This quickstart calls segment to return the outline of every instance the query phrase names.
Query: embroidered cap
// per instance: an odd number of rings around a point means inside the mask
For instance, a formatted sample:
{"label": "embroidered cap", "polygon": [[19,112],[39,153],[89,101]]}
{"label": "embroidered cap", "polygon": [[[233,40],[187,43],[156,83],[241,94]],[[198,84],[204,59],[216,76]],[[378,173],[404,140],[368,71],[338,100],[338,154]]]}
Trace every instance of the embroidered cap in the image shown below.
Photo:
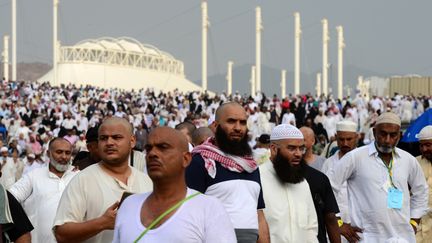
{"label": "embroidered cap", "polygon": [[304,137],[301,131],[296,127],[292,125],[288,124],[282,124],[275,127],[274,128],[271,133],[270,140],[271,141],[286,139],[304,139]]}
{"label": "embroidered cap", "polygon": [[418,139],[421,140],[432,140],[432,125],[428,125],[421,129],[420,133],[418,135]]}
{"label": "embroidered cap", "polygon": [[347,120],[342,120],[344,121],[339,121],[336,125],[336,131],[343,132],[357,132],[357,124],[355,122]]}

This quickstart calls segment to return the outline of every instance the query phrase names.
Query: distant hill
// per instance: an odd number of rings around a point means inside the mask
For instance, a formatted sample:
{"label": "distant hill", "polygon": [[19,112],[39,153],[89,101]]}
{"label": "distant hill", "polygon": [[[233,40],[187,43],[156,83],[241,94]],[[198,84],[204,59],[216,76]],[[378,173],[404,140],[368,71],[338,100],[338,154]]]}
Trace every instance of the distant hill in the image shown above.
{"label": "distant hill", "polygon": [[[34,81],[38,78],[39,78],[46,73],[51,69],[51,65],[45,63],[35,62],[33,63],[17,63],[17,79],[19,80],[30,81]],[[0,77],[4,77],[3,74],[3,66],[1,66],[0,71]],[[11,67],[10,65],[9,72],[9,78],[11,78],[12,74]]]}
{"label": "distant hill", "polygon": [[[261,82],[262,82],[261,86],[264,92],[268,95],[276,94],[280,96],[280,90],[281,70],[266,66],[263,65],[261,70],[262,74]],[[252,64],[235,67],[233,69],[233,92],[238,91],[243,94],[244,93],[250,93],[250,81],[249,83]],[[352,66],[346,66],[344,70],[345,83],[344,86],[350,86],[354,90],[357,84],[358,76],[361,75],[365,77],[376,76],[389,76],[388,74],[384,74]],[[227,91],[226,73],[222,74],[219,74],[208,77],[208,89],[217,92]],[[316,78],[316,73],[322,70],[316,70],[315,74],[309,74],[301,73],[301,92],[304,93],[310,92],[315,94]],[[287,81],[286,87],[287,89],[287,94],[292,93],[294,88],[294,72],[288,70],[286,75]],[[333,69],[331,73],[329,70],[329,85],[335,94],[337,87],[337,70]],[[202,84],[200,80],[194,82],[198,84]]]}

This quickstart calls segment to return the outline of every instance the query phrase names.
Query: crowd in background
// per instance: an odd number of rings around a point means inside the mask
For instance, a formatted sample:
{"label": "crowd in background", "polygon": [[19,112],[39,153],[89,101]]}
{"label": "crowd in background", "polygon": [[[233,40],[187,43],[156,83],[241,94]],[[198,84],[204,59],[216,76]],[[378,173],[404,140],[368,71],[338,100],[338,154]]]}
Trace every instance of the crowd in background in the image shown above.
{"label": "crowd in background", "polygon": [[[41,184],[42,179],[35,180],[31,179],[36,175],[59,187],[53,208],[57,204],[68,181],[80,170],[92,166],[82,177],[93,177],[88,173],[97,173],[98,162],[109,166],[109,150],[99,151],[101,149],[99,127],[106,121],[104,133],[110,132],[109,126],[116,126],[122,123],[131,124],[131,132],[135,135],[134,152],[129,155],[129,151],[124,155],[129,156],[129,164],[139,171],[146,173],[146,151],[149,151],[149,134],[154,131],[173,133],[167,130],[156,130],[161,127],[175,128],[186,136],[190,152],[195,153],[193,148],[203,144],[212,150],[209,137],[218,140],[227,162],[232,159],[231,155],[253,148],[253,159],[259,165],[272,160],[270,151],[271,137],[275,137],[275,127],[286,132],[290,130],[298,134],[304,144],[302,159],[312,168],[322,172],[327,157],[343,156],[345,147],[340,148],[339,154],[335,155],[342,138],[339,132],[348,131],[360,139],[351,139],[357,144],[349,144],[350,150],[375,141],[372,129],[378,123],[380,115],[389,111],[396,114],[402,123],[407,125],[432,106],[432,97],[396,94],[392,97],[363,96],[359,94],[339,100],[327,95],[316,96],[309,94],[283,97],[269,96],[259,92],[255,95],[225,94],[212,94],[205,92],[161,92],[150,89],[126,91],[118,89],[103,89],[91,86],[79,87],[71,85],[54,87],[47,83],[2,82],[0,92],[0,138],[1,168],[0,183],[6,189],[11,191],[28,213],[31,208],[30,218],[33,224],[36,218],[34,209],[42,206],[36,202],[27,200],[32,193],[44,198],[50,186]],[[224,135],[220,122],[218,128],[214,127],[218,109],[223,104],[229,104],[222,113],[231,114],[229,109],[238,109],[233,114],[241,114],[245,110],[245,124],[247,128],[247,147],[238,151],[230,147],[222,148]],[[312,194],[322,185],[322,176],[316,175],[308,179]],[[319,229],[318,240],[326,243],[324,221],[318,217]],[[49,234],[33,242],[55,241],[50,230],[45,230]],[[48,168],[49,171],[57,173],[58,178],[49,176],[41,170],[29,173],[39,168]],[[72,144],[71,154],[66,154],[60,147]],[[69,159],[74,159],[74,169],[69,168]],[[128,125],[122,124],[124,132],[128,133]],[[55,141],[59,138],[63,139],[50,146],[50,141]],[[60,149],[58,155],[54,156],[55,149]],[[151,184],[143,182],[148,190]],[[252,161],[246,156],[244,161]],[[70,194],[72,202],[75,194]],[[329,228],[327,233],[335,232]],[[126,119],[121,122],[118,118]],[[289,127],[278,126],[284,124]],[[321,214],[317,208],[317,215]]]}
{"label": "crowd in background", "polygon": [[157,92],[151,89],[124,91],[117,89],[102,89],[90,86],[78,87],[72,85],[57,87],[52,87],[49,83],[1,83],[0,98],[0,144],[17,165],[16,180],[29,167],[26,162],[30,159],[42,164],[46,159],[47,142],[54,137],[64,137],[74,145],[74,154],[86,149],[85,134],[89,128],[98,126],[105,117],[124,117],[133,124],[137,138],[136,149],[143,150],[149,132],[156,127],[168,126],[173,128],[181,122],[188,121],[197,127],[206,127],[214,121],[216,109],[224,102],[235,101],[242,105],[248,113],[247,125],[249,130],[250,144],[252,148],[261,134],[269,134],[274,125],[288,123],[298,127],[307,126],[313,129],[316,137],[315,152],[321,153],[326,144],[334,140],[336,132],[336,123],[341,120],[350,120],[358,124],[358,131],[361,135],[361,142],[366,144],[373,140],[371,129],[378,115],[384,111],[392,111],[399,115],[403,123],[408,123],[420,116],[425,110],[432,106],[432,97],[395,94],[393,97],[380,97],[374,96],[369,99],[364,96],[347,97],[342,100],[323,96],[319,97],[309,94],[281,98],[276,95],[270,96],[260,93],[255,96],[241,95],[237,92],[229,96],[224,93],[213,95],[197,92]]}

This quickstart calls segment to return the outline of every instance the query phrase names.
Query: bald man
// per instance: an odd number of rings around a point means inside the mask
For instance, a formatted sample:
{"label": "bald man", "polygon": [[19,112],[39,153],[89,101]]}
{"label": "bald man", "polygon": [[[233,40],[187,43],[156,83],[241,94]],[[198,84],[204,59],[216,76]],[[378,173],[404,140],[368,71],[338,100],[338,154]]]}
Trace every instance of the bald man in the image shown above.
{"label": "bald man", "polygon": [[[223,242],[232,243],[236,242],[235,233],[229,218],[222,204],[216,199],[186,187],[185,176],[185,170],[191,160],[191,155],[188,150],[188,142],[181,132],[168,127],[161,127],[153,130],[148,137],[148,142],[145,146],[148,173],[153,182],[153,191],[148,193],[132,195],[126,199],[119,210],[115,226],[114,243],[126,242],[138,242],[142,241],[149,242]],[[173,207],[175,208],[152,227],[150,225],[162,214]],[[150,233],[145,230],[155,229]],[[138,217],[138,220],[130,220]]]}
{"label": "bald man", "polygon": [[55,235],[58,242],[79,242],[83,241],[87,242],[98,243],[111,242],[113,239],[113,232],[116,214],[119,202],[124,192],[137,193],[149,191],[152,189],[152,183],[149,177],[129,165],[129,159],[130,153],[135,144],[135,140],[131,124],[126,119],[115,117],[105,119],[99,128],[98,135],[98,149],[101,157],[101,161],[88,167],[73,178],[69,185],[65,190],[60,201],[54,223]]}
{"label": "bald man", "polygon": [[300,130],[304,136],[306,151],[303,158],[307,164],[313,168],[318,170],[321,171],[323,165],[325,160],[325,158],[321,156],[315,155],[313,152],[313,146],[315,143],[315,135],[312,129],[308,127],[305,126],[300,128]]}
{"label": "bald man", "polygon": [[305,152],[303,158],[304,162],[309,166],[305,166],[305,174],[304,176],[309,185],[313,200],[318,221],[318,239],[320,243],[327,243],[327,234],[331,243],[337,243],[341,242],[336,214],[339,213],[339,210],[335,196],[334,196],[330,182],[328,178],[321,170],[326,158],[313,154],[313,146],[315,142],[315,136],[313,130],[308,127],[301,127],[300,130],[304,137]]}
{"label": "bald man", "polygon": [[239,243],[256,243],[258,238],[259,243],[270,242],[267,223],[263,214],[264,204],[259,171],[257,164],[253,159],[252,154],[252,150],[248,143],[247,128],[247,115],[245,109],[239,104],[235,102],[230,102],[221,105],[216,111],[215,122],[216,127],[215,136],[201,145],[194,148],[192,161],[186,172],[186,180],[189,187],[206,194],[219,198],[230,216],[232,222],[236,232],[237,239]]}
{"label": "bald man", "polygon": [[194,132],[192,134],[192,144],[195,146],[201,145],[204,142],[210,137],[214,136],[214,134],[210,128],[208,127],[201,127],[194,130]]}
{"label": "bald man", "polygon": [[336,194],[340,193],[344,183],[347,182],[348,194],[349,215],[352,226],[360,228],[363,232],[360,236],[362,242],[415,242],[415,232],[421,217],[428,211],[428,189],[423,172],[417,160],[410,154],[396,147],[400,137],[401,121],[398,115],[390,112],[381,114],[377,119],[373,131],[376,139],[374,143],[356,149],[344,155],[340,161],[335,165],[334,173],[329,176],[332,186]]}

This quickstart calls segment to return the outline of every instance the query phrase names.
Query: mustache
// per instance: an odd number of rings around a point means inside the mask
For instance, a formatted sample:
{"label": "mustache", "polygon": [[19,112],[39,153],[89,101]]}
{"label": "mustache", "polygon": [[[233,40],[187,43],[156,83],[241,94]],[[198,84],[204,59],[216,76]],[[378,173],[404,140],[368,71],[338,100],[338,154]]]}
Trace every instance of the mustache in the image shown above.
{"label": "mustache", "polygon": [[393,146],[387,145],[382,145],[376,144],[376,148],[379,152],[384,153],[391,153],[393,150],[394,149]]}

